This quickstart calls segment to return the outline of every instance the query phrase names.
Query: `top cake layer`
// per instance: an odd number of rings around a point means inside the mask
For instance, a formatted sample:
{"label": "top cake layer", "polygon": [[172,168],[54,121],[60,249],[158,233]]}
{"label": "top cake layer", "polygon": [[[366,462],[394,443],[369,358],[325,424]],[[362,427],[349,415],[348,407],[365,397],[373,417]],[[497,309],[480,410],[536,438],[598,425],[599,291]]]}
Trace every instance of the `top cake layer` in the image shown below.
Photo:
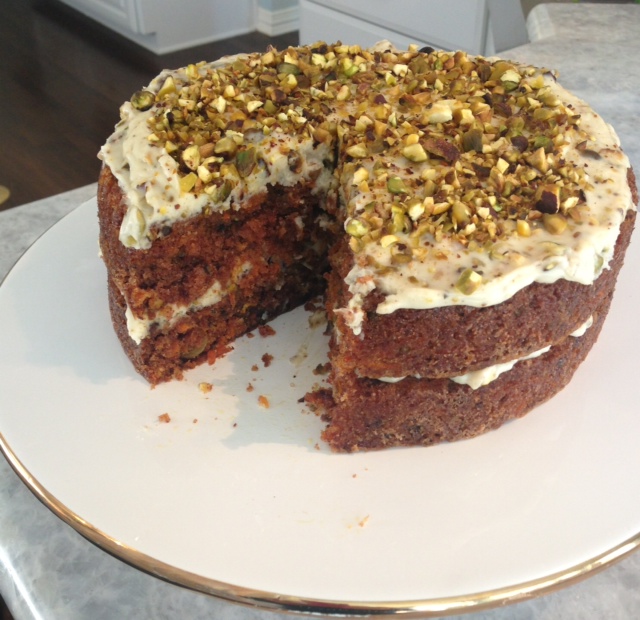
{"label": "top cake layer", "polygon": [[343,209],[338,215],[350,239],[354,264],[346,278],[352,298],[341,312],[355,334],[361,329],[363,300],[374,289],[385,295],[376,312],[388,314],[399,308],[423,309],[458,304],[481,307],[501,303],[532,282],[551,283],[561,278],[590,285],[609,264],[621,223],[633,203],[627,180],[629,163],[613,130],[590,107],[559,86],[550,72],[505,61],[445,52],[396,51],[384,43],[372,48],[321,44],[238,57],[164,73],[122,107],[122,120],[100,154],[118,180],[128,203],[119,238],[127,248],[145,250],[175,222],[201,214],[241,209],[248,197],[266,192],[269,185],[291,186],[312,178],[320,194],[339,192]]}

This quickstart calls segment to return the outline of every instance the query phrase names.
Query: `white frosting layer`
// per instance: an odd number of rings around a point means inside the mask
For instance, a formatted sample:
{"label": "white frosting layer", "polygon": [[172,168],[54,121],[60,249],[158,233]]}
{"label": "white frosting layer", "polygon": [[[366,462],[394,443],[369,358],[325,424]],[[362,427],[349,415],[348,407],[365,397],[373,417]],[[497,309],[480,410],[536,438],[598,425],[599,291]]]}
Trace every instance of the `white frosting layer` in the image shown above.
{"label": "white frosting layer", "polygon": [[[120,240],[127,248],[146,249],[151,245],[150,232],[153,228],[196,216],[206,207],[220,212],[240,208],[247,197],[265,193],[269,185],[293,186],[305,180],[315,178],[315,192],[327,193],[333,173],[325,168],[324,162],[332,157],[329,145],[315,142],[307,134],[291,135],[278,128],[267,135],[256,131],[242,135],[243,144],[256,146],[259,163],[251,174],[235,185],[225,200],[216,203],[206,191],[199,194],[181,191],[177,163],[161,144],[148,140],[151,132],[148,124],[155,110],[138,111],[129,101],[120,106],[121,121],[100,151],[99,156],[111,170],[124,193],[127,207],[120,231]],[[165,71],[151,82],[147,89],[155,93],[159,90],[167,77],[172,76],[179,84],[188,80],[184,69],[173,71]],[[298,154],[301,165],[297,172],[290,170],[288,153]],[[230,62],[237,57],[231,57],[226,60],[201,67],[200,71]],[[241,136],[236,132],[228,132],[229,136]]]}
{"label": "white frosting layer", "polygon": [[[126,312],[127,328],[132,339],[138,344],[149,335],[152,327],[156,326],[161,330],[172,325],[190,312],[194,312],[213,305],[222,300],[227,294],[227,290],[223,289],[221,283],[216,281],[199,297],[187,306],[180,304],[166,304],[160,313],[151,318],[142,318],[136,317],[127,305]],[[232,285],[237,284],[251,269],[250,263],[245,263],[236,268],[232,281]]]}
{"label": "white frosting layer", "polygon": [[[551,346],[547,346],[526,356],[507,362],[490,366],[486,368],[456,376],[449,379],[459,384],[467,385],[475,390],[490,383],[496,379],[502,374],[512,369],[518,362],[538,357],[551,350]],[[585,323],[569,335],[573,337],[579,337],[585,334],[588,329],[593,325],[593,317],[590,317]],[[377,379],[383,382],[394,383],[402,381],[405,377],[383,377]],[[418,374],[414,378],[421,378]]]}
{"label": "white frosting layer", "polygon": [[538,357],[549,351],[551,347],[547,346],[529,355],[519,359],[504,363],[494,365],[490,367],[476,371],[471,372],[451,378],[451,380],[459,384],[467,385],[475,390],[490,383],[496,379],[502,374],[512,369],[518,362]]}
{"label": "white frosting layer", "polygon": [[[409,262],[397,262],[388,246],[378,242],[366,244],[345,280],[352,295],[346,308],[338,309],[355,335],[361,333],[364,317],[362,305],[367,295],[376,288],[386,296],[375,311],[386,315],[398,309],[426,309],[449,305],[489,306],[501,303],[534,282],[549,283],[564,279],[589,285],[609,266],[620,227],[628,210],[634,208],[627,180],[628,159],[621,151],[616,133],[586,104],[560,87],[552,77],[545,77],[545,84],[573,114],[580,115],[582,134],[569,129],[562,157],[587,171],[590,186],[584,191],[589,215],[578,222],[570,220],[565,231],[554,235],[543,227],[533,228],[530,238],[508,233],[488,249],[469,250],[447,234],[437,239],[426,234]],[[316,191],[326,193],[332,184],[332,173],[325,166],[325,161],[335,159],[330,144],[314,141],[309,131],[287,133],[276,125],[272,132],[252,131],[239,136],[243,144],[255,147],[259,165],[232,187],[227,197],[216,202],[207,192],[196,193],[181,191],[178,164],[162,145],[150,139],[153,110],[139,111],[127,102],[121,108],[122,119],[100,153],[124,191],[127,209],[120,231],[120,241],[130,249],[150,248],[153,229],[195,216],[205,209],[222,212],[241,208],[248,197],[266,192],[269,185],[293,186],[305,179],[315,179]],[[389,202],[389,194],[377,197],[375,190],[349,179],[350,172],[341,179],[347,226],[376,199]],[[421,178],[433,162],[417,163],[387,157],[384,164],[406,176]],[[346,100],[339,111],[328,112],[328,119],[339,122],[353,112],[353,116],[341,128],[374,121]],[[457,102],[446,99],[433,101],[429,123],[450,120]],[[178,86],[189,81],[187,69],[161,73],[147,88],[156,94],[170,75]],[[466,295],[455,286],[464,270],[471,270],[481,277],[482,283]],[[130,317],[132,338],[143,338],[148,332],[143,320]],[[288,120],[305,126],[304,110],[287,109]],[[196,68],[203,75],[209,68],[230,65],[235,57]],[[584,140],[585,132],[596,155],[576,149],[577,143]],[[395,245],[413,245],[409,232],[398,232]],[[357,164],[373,175],[374,158],[364,158]],[[400,77],[407,68],[397,64],[390,73]],[[291,166],[290,154],[299,155],[300,166]],[[397,94],[386,93],[392,106],[398,105]],[[189,309],[170,308],[172,316]],[[234,138],[240,135],[227,130],[225,137]],[[215,295],[209,298],[210,304],[219,301]],[[379,49],[388,49],[386,42]]]}
{"label": "white frosting layer", "polygon": [[[357,262],[346,278],[352,297],[347,307],[343,310],[348,324],[356,335],[361,332],[363,319],[362,302],[368,293],[377,288],[385,294],[385,300],[376,307],[379,314],[389,314],[398,309],[426,309],[452,305],[481,307],[499,304],[534,282],[552,283],[562,279],[589,285],[609,266],[620,227],[628,210],[635,209],[627,180],[628,158],[620,149],[619,140],[614,130],[586,104],[547,77],[546,84],[569,106],[582,117],[580,128],[588,134],[600,156],[575,150],[577,137],[564,148],[564,158],[586,169],[592,188],[584,191],[590,217],[583,223],[571,221],[563,234],[553,234],[539,227],[527,238],[514,234],[495,244],[490,252],[464,250],[457,241],[446,236],[432,243],[422,260],[416,259],[404,264],[393,265],[391,252],[380,244],[369,244],[364,248],[365,259]],[[472,294],[463,294],[454,286],[464,269],[471,269],[482,275],[482,283]],[[353,193],[354,213],[361,211],[372,196]],[[410,245],[411,241],[407,234],[398,233],[399,243]],[[414,173],[419,176],[428,164],[413,164]]]}

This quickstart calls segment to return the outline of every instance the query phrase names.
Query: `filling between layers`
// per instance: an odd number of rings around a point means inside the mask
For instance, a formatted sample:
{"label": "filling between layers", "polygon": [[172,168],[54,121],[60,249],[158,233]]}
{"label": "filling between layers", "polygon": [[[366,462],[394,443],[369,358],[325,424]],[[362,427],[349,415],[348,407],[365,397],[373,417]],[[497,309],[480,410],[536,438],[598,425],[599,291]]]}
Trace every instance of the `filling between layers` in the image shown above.
{"label": "filling between layers", "polygon": [[[450,378],[451,381],[463,385],[467,385],[475,390],[488,384],[495,380],[502,374],[509,371],[519,362],[538,357],[546,353],[551,350],[552,346],[547,346],[528,355],[518,359],[503,363],[493,365],[486,368],[456,376]],[[579,337],[583,336],[593,323],[593,317],[590,317],[587,321],[570,335],[570,337]],[[376,379],[382,382],[395,383],[403,380],[407,377],[380,377]],[[413,375],[413,377],[418,379],[423,378],[419,375]]]}

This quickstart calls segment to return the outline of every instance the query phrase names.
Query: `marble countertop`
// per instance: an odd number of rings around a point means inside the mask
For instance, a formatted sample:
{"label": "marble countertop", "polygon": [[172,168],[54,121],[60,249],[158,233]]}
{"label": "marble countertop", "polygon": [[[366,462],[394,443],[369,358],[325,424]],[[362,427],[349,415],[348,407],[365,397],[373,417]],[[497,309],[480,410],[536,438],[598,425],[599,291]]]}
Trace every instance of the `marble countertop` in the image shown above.
{"label": "marble countertop", "polygon": [[[0,456],[0,591],[16,620],[82,620],[187,618],[246,619],[266,620],[283,617],[276,612],[243,607],[167,583],[128,565],[97,548],[60,520],[35,498],[13,471],[4,458]],[[562,84],[592,104],[616,129],[635,169],[640,171],[640,130],[636,124],[640,112],[640,66],[634,62],[640,55],[640,7],[632,5],[590,4],[551,4],[537,6],[530,15],[528,25],[531,42],[501,55],[512,59],[557,69]],[[579,583],[541,597],[486,611],[467,614],[468,620],[514,620],[588,617],[615,620],[640,616],[640,554],[635,553]],[[95,195],[95,184],[0,213],[0,281],[25,250],[47,229],[67,213]]]}

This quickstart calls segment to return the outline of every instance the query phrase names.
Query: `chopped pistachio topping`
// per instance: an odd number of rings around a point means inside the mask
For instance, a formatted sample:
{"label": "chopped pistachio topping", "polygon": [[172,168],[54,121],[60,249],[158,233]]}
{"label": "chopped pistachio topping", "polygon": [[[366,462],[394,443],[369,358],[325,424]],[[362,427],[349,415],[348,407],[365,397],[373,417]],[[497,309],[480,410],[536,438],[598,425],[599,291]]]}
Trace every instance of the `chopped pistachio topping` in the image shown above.
{"label": "chopped pistachio topping", "polygon": [[[559,271],[560,260],[573,242],[594,227],[607,224],[590,209],[599,159],[609,161],[600,138],[593,134],[589,110],[565,95],[545,70],[454,52],[399,51],[380,44],[374,48],[318,43],[311,46],[242,56],[211,64],[202,63],[162,75],[145,90],[135,94],[125,112],[135,118],[135,136],[144,143],[144,161],[162,162],[162,172],[152,185],[145,175],[135,175],[135,218],[127,217],[120,234],[127,246],[146,248],[162,225],[201,212],[205,214],[243,208],[247,198],[266,189],[268,184],[295,185],[300,179],[317,180],[320,194],[330,188],[332,170],[341,208],[337,212],[354,254],[353,281],[347,277],[355,302],[377,285],[387,298],[378,311],[440,303],[476,303],[498,279],[528,260],[543,260],[547,278]],[[445,292],[436,294],[412,293],[414,287]],[[355,311],[349,324],[355,329],[361,313]],[[153,203],[144,201],[150,191]]]}
{"label": "chopped pistachio topping", "polygon": [[510,235],[530,236],[538,227],[554,232],[576,219],[570,212],[580,210],[588,183],[583,169],[564,160],[568,130],[578,131],[579,116],[563,105],[544,80],[544,71],[499,60],[493,61],[463,53],[384,50],[318,43],[311,46],[239,57],[226,65],[189,65],[182,79],[169,74],[155,94],[144,90],[134,96],[133,105],[141,110],[151,107],[149,142],[163,149],[178,163],[181,191],[208,195],[218,202],[236,182],[250,175],[260,163],[261,152],[247,143],[253,131],[267,137],[279,129],[323,144],[337,143],[346,162],[344,174],[352,174],[351,204],[375,204],[352,219],[350,234],[359,239],[356,251],[400,230],[416,237],[451,235],[463,246],[482,246]]}

